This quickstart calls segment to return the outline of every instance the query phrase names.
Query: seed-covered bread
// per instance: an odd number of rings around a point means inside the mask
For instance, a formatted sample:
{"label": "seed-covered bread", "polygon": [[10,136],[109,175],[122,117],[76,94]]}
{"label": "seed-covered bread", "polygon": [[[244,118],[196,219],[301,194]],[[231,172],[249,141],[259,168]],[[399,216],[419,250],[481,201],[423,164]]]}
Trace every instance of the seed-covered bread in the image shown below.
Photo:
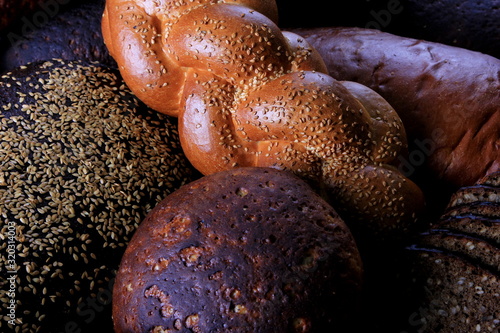
{"label": "seed-covered bread", "polygon": [[130,89],[145,103],[160,112],[179,118],[179,132],[183,149],[190,162],[204,175],[237,167],[271,167],[289,171],[316,184],[347,223],[369,239],[391,239],[404,237],[417,224],[425,207],[425,199],[419,187],[397,169],[398,158],[407,154],[406,133],[402,121],[389,103],[368,87],[354,82],[338,81],[327,74],[323,60],[312,46],[297,34],[280,30],[276,23],[277,6],[275,0],[228,0],[164,1],[153,4],[148,2],[107,0],[102,22],[104,40]]}
{"label": "seed-covered bread", "polygon": [[461,188],[453,197],[444,215],[428,232],[421,234],[416,243],[409,248],[409,256],[407,261],[411,267],[409,276],[411,295],[408,299],[416,298],[417,302],[408,317],[413,325],[410,332],[442,332],[446,333],[495,332],[500,331],[500,200],[499,173],[494,173],[482,179],[477,185]]}
{"label": "seed-covered bread", "polygon": [[[404,37],[372,29],[334,27],[326,28],[300,29],[293,30],[302,36],[318,50],[327,65],[330,75],[339,80],[351,80],[368,86],[386,99],[400,116],[407,132],[410,155],[400,159],[399,169],[407,176],[418,175],[420,186],[425,186],[428,202],[441,199],[447,184],[455,192],[459,187],[471,186],[487,174],[500,170],[500,132],[499,128],[500,120],[500,59],[466,49],[428,41]],[[424,6],[429,2],[419,2]],[[445,0],[432,3],[445,3]]]}
{"label": "seed-covered bread", "polygon": [[159,204],[141,224],[129,245],[122,260],[113,291],[113,315],[116,332],[236,332],[240,333],[313,332],[353,332],[359,321],[359,305],[362,283],[362,263],[354,240],[349,230],[331,206],[319,197],[306,183],[290,173],[268,168],[243,167],[206,176],[182,187]]}
{"label": "seed-covered bread", "polygon": [[2,299],[0,329],[4,333],[15,326],[21,332],[40,332],[87,331],[98,328],[101,333],[111,327],[110,308],[112,284],[121,257],[134,231],[150,210],[169,193],[193,178],[194,173],[181,150],[174,119],[159,114],[146,107],[128,90],[117,72],[91,63],[54,61],[32,64],[3,75],[0,79],[0,216],[0,297]]}

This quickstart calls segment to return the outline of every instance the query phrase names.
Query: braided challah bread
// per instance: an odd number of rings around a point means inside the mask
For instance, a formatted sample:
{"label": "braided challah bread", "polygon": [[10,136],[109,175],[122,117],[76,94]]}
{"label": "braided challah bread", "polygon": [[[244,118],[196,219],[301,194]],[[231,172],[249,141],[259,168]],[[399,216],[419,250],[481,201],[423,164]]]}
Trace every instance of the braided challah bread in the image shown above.
{"label": "braided challah bread", "polygon": [[424,205],[423,195],[417,186],[395,168],[398,155],[406,152],[406,135],[402,122],[391,106],[373,90],[352,82],[340,82],[329,76],[322,58],[305,40],[290,32],[282,32],[277,24],[276,2],[254,0],[130,1],[108,0],[102,22],[104,40],[131,90],[144,102],[158,111],[179,118],[179,130],[184,151],[194,166],[205,175],[236,167],[249,166],[270,167],[289,170],[317,185],[320,192],[325,193],[344,218],[355,225],[362,221],[364,230],[381,231],[403,230],[413,223]]}

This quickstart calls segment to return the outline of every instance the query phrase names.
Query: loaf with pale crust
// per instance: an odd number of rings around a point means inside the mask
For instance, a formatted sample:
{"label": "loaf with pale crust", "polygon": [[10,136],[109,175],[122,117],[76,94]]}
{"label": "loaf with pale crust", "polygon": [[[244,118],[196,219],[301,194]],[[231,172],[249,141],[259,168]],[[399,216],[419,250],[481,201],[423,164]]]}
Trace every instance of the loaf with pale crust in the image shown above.
{"label": "loaf with pale crust", "polygon": [[500,59],[470,50],[427,41],[403,37],[370,29],[334,27],[330,28],[300,29],[294,30],[314,46],[323,58],[331,75],[337,79],[355,81],[374,89],[393,106],[405,125],[413,158],[405,161],[402,171],[409,175],[418,169],[424,169],[429,178],[443,180],[455,188],[472,185],[487,174],[499,170],[500,164]]}
{"label": "loaf with pale crust", "polygon": [[274,1],[230,1],[200,0],[191,2],[165,1],[154,6],[138,1],[127,2],[107,1],[102,23],[104,39],[126,82],[139,98],[160,112],[179,117],[179,130],[184,151],[194,166],[204,174],[245,166],[273,167],[291,171],[316,184],[317,188],[328,196],[345,219],[372,235],[382,236],[404,232],[413,225],[424,206],[422,192],[412,181],[397,170],[398,157],[406,152],[405,128],[393,108],[379,95],[365,86],[351,82],[339,82],[327,74],[323,60],[309,44],[295,34],[281,31],[277,25],[276,5]]}

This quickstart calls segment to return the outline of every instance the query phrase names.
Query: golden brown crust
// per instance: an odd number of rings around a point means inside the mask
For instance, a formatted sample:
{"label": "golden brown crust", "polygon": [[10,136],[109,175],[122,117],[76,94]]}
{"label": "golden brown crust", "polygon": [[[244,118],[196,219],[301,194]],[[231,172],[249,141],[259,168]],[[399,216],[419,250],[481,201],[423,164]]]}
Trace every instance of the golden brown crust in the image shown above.
{"label": "golden brown crust", "polygon": [[474,184],[482,177],[500,168],[500,106],[500,60],[484,54],[452,46],[404,37],[369,29],[355,28],[334,27],[330,28],[300,29],[293,30],[308,40],[321,54],[327,65],[330,75],[340,80],[351,80],[366,85],[381,95],[395,108],[406,127],[409,142],[413,144],[414,149],[425,155],[427,173],[445,181],[456,188]]}
{"label": "golden brown crust", "polygon": [[[171,29],[170,22],[163,22],[168,20],[175,21],[182,17],[181,13],[188,12],[206,3],[218,3],[214,0],[209,1],[197,0],[188,3],[164,0],[161,4],[156,6],[153,1],[144,2],[142,6],[134,1],[107,1],[103,16],[102,26],[103,36],[110,53],[120,65],[121,72],[128,84],[140,99],[151,107],[161,112],[174,116],[178,115],[181,97],[186,71],[171,58],[161,39],[162,34],[168,34]],[[257,1],[253,0],[239,1],[225,1],[230,4],[238,3],[263,12],[277,20],[277,9],[274,1]],[[183,30],[178,32],[183,35]],[[203,15],[202,9],[199,14]]]}
{"label": "golden brown crust", "polygon": [[[102,24],[103,37],[111,55],[115,58],[120,67],[120,71],[126,82],[140,99],[155,110],[160,110],[164,113],[175,116],[180,102],[180,94],[184,80],[185,72],[179,67],[171,66],[162,49],[157,36],[161,31],[161,27],[150,20],[144,20],[148,16],[143,8],[135,5],[133,1],[110,1],[105,8]],[[146,33],[140,33],[143,29]],[[178,94],[172,93],[172,91],[178,92]]]}
{"label": "golden brown crust", "polygon": [[[200,172],[207,174],[242,166],[261,166],[289,170],[326,188],[333,202],[341,202],[347,216],[374,219],[375,230],[405,229],[414,222],[417,214],[423,208],[423,195],[417,187],[393,168],[406,147],[405,131],[399,118],[392,107],[374,91],[353,83],[337,81],[327,74],[325,64],[320,56],[304,39],[293,33],[281,31],[272,17],[274,12],[274,1],[196,1],[190,2],[164,1],[153,6],[148,2],[111,0],[107,2],[103,22],[104,38],[132,90],[147,104],[161,112],[178,117],[182,144],[186,155]],[[350,177],[358,172],[367,176],[367,184],[359,184]],[[369,216],[377,210],[376,217]]]}

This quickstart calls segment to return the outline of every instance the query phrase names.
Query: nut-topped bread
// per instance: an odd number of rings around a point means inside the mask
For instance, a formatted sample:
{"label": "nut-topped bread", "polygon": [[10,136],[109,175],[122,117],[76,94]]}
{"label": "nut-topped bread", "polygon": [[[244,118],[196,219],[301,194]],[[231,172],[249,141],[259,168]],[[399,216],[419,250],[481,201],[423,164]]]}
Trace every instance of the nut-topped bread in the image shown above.
{"label": "nut-topped bread", "polygon": [[356,328],[362,288],[362,264],[355,241],[347,227],[334,210],[303,181],[291,173],[267,168],[242,167],[209,175],[184,186],[170,195],[155,208],[141,224],[126,250],[117,276],[113,294],[113,315],[116,332],[236,332],[240,333],[291,332],[349,332]]}
{"label": "nut-topped bread", "polygon": [[121,79],[119,73],[92,63],[54,61],[30,64],[0,77],[0,212],[0,236],[0,297],[2,301],[0,331],[7,332],[9,327],[24,332],[61,332],[69,329],[86,331],[111,327],[110,307],[112,284],[119,262],[127,244],[140,222],[154,206],[168,194],[194,178],[194,172],[181,150],[174,119],[169,118],[148,108],[131,93]]}

